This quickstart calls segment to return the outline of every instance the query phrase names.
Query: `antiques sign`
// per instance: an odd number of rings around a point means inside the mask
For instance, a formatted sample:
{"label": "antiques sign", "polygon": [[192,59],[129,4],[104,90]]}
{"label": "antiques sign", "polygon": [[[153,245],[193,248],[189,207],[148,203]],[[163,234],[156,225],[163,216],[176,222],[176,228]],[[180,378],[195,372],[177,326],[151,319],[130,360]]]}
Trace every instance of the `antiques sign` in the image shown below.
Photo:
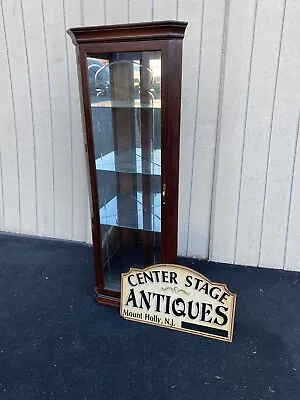
{"label": "antiques sign", "polygon": [[168,264],[159,264],[143,269],[131,268],[129,272],[122,274],[121,300],[120,313],[123,318],[144,323],[160,326],[230,342],[232,341],[235,310],[236,295],[230,292],[225,284],[219,284],[212,282],[201,274],[193,270],[183,266]]}

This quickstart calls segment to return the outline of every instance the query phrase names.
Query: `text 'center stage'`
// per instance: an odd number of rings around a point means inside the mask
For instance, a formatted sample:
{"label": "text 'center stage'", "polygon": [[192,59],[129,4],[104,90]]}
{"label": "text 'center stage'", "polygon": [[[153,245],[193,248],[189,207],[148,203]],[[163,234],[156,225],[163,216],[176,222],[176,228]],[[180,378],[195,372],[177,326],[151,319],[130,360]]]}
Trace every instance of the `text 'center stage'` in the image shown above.
{"label": "text 'center stage'", "polygon": [[236,299],[236,295],[230,292],[226,285],[212,282],[201,274],[187,267],[170,264],[157,264],[144,269],[131,268],[129,272],[122,274],[121,300],[120,315],[126,319],[169,328],[226,341],[232,342]]}

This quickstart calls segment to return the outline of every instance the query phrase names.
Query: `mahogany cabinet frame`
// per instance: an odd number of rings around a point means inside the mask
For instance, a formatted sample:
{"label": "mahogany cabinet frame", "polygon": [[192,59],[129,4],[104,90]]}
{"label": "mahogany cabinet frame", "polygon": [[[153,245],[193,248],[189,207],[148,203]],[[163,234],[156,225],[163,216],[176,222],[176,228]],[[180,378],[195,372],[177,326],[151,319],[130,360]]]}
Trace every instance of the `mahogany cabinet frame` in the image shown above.
{"label": "mahogany cabinet frame", "polygon": [[98,303],[119,307],[120,303],[120,292],[106,289],[102,262],[100,224],[99,207],[92,122],[87,65],[87,55],[96,53],[161,51],[161,148],[162,154],[161,177],[161,186],[165,191],[165,198],[161,205],[161,258],[160,263],[176,263],[177,255],[178,220],[178,191],[179,169],[180,131],[182,58],[182,41],[187,23],[175,21],[157,22],[72,28],[67,31],[76,47],[79,84],[86,152],[89,166],[92,233],[94,253],[96,284],[95,292]]}

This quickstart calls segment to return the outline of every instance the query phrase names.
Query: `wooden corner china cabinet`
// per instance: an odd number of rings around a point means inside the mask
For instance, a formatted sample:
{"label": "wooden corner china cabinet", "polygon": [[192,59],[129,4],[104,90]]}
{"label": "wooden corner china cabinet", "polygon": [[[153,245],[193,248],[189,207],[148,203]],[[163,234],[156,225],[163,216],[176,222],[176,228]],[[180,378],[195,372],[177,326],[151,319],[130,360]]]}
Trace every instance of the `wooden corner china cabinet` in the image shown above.
{"label": "wooden corner china cabinet", "polygon": [[98,303],[119,307],[120,302],[121,273],[126,272],[132,267],[144,267],[161,263],[175,263],[177,258],[179,149],[180,139],[181,84],[182,64],[182,42],[186,26],[186,22],[165,21],[159,22],[92,27],[69,28],[68,33],[76,47],[83,119],[90,178],[90,191],[96,282],[95,292]]}

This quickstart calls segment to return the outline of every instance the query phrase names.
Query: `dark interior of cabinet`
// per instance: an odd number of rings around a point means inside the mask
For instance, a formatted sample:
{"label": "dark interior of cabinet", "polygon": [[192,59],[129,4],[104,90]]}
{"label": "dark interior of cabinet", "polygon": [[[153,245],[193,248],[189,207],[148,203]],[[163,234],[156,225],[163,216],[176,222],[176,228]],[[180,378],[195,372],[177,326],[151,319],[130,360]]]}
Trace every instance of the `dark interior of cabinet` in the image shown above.
{"label": "dark interior of cabinet", "polygon": [[[118,53],[111,54],[92,55],[106,60],[111,66],[118,62],[117,68],[110,69],[110,100],[116,105],[112,107],[102,107],[96,105],[105,102],[105,92],[100,97],[90,92],[91,100],[95,102],[92,111],[95,158],[102,157],[113,152],[122,156],[114,160],[114,171],[104,170],[97,170],[97,182],[100,214],[105,207],[114,203],[118,213],[117,220],[112,223],[105,223],[105,218],[100,219],[102,258],[104,270],[106,289],[120,291],[120,277],[122,272],[126,272],[132,266],[144,267],[160,261],[160,255],[161,235],[160,230],[154,233],[155,228],[152,219],[153,199],[161,193],[161,179],[160,175],[151,174],[151,150],[161,147],[160,135],[151,136],[153,132],[161,132],[161,117],[159,108],[155,109],[148,106],[153,96],[149,87],[149,55],[145,53]],[[135,86],[132,59],[138,60],[143,67],[141,69],[139,87]],[[141,173],[136,173],[136,157],[137,149],[141,149]],[[137,108],[129,106],[124,108],[125,103],[132,104],[138,96],[143,107]],[[141,228],[140,220],[141,213],[143,223]]]}

